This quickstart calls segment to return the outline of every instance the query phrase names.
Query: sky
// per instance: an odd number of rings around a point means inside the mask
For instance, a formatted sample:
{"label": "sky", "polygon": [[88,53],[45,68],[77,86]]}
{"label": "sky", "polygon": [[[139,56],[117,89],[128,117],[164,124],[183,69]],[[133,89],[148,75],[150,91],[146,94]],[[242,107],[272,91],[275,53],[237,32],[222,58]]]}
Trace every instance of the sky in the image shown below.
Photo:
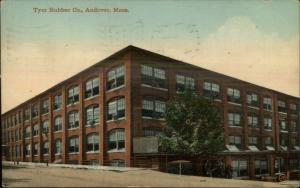
{"label": "sky", "polygon": [[[299,2],[295,0],[166,0],[113,0],[109,1],[99,0],[3,0],[1,4],[1,69],[2,113],[8,111],[14,107],[112,54],[117,51],[129,45],[140,47],[173,58],[234,77],[291,95],[299,97]],[[112,12],[86,12],[87,8],[108,9]],[[70,12],[50,12],[50,8],[59,8],[70,9]],[[113,8],[127,9],[127,12],[113,12]],[[37,9],[44,9],[47,11],[38,13]],[[83,12],[73,12],[73,10],[80,10]]]}

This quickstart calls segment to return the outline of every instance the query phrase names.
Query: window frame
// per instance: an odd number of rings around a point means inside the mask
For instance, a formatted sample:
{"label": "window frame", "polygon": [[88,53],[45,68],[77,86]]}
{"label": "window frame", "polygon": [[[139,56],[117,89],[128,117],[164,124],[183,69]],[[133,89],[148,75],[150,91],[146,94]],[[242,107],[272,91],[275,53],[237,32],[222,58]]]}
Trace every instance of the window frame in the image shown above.
{"label": "window frame", "polygon": [[118,65],[113,67],[109,70],[107,72],[106,77],[107,75],[106,87],[106,91],[110,91],[115,90],[117,89],[125,86],[126,74],[126,68],[124,64],[120,65]]}
{"label": "window frame", "polygon": [[99,77],[95,77],[91,78],[85,82],[85,94],[84,92],[85,99],[88,99],[93,97],[99,95],[100,91],[99,92],[100,86],[100,81]]}

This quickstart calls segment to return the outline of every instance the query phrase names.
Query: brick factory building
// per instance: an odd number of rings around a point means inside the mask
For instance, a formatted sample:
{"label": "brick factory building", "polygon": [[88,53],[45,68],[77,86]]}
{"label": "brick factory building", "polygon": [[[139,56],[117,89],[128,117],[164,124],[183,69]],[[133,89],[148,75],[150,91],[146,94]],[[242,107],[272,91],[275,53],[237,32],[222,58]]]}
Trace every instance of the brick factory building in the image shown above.
{"label": "brick factory building", "polygon": [[[80,164],[144,167],[166,169],[166,163],[180,158],[179,156],[165,155],[157,151],[157,140],[155,136],[161,132],[166,101],[187,84],[193,87],[197,93],[213,99],[217,105],[222,106],[226,150],[219,155],[225,163],[232,165],[234,177],[254,179],[266,174],[273,175],[279,172],[283,172],[291,179],[299,177],[300,133],[299,115],[300,99],[237,79],[157,54],[132,46],[128,46],[122,50],[14,108],[2,115],[1,119],[2,141],[2,160],[17,161]],[[203,174],[202,170],[204,159],[200,158],[193,161],[198,174]]]}

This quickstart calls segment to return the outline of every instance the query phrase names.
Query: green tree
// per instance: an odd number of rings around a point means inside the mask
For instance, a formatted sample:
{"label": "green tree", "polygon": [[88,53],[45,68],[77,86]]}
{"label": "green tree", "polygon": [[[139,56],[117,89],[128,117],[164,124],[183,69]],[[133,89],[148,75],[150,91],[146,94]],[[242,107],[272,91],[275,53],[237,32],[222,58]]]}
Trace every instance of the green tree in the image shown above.
{"label": "green tree", "polygon": [[165,117],[166,121],[166,125],[164,129],[164,133],[160,137],[160,150],[164,152],[188,156],[211,155],[224,150],[223,126],[221,124],[221,117],[220,108],[215,105],[212,100],[203,97],[196,94],[190,89],[186,89],[183,93],[178,94],[167,103]]}

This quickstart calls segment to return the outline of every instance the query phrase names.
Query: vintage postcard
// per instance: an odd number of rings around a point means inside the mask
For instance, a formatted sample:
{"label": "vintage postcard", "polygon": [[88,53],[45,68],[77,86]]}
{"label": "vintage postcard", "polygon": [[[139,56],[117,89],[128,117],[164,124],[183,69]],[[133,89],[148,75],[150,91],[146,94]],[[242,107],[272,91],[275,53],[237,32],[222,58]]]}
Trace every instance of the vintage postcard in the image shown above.
{"label": "vintage postcard", "polygon": [[299,54],[300,2],[295,0],[112,0],[1,0],[1,160],[3,187],[224,187],[300,187],[300,65]]}

